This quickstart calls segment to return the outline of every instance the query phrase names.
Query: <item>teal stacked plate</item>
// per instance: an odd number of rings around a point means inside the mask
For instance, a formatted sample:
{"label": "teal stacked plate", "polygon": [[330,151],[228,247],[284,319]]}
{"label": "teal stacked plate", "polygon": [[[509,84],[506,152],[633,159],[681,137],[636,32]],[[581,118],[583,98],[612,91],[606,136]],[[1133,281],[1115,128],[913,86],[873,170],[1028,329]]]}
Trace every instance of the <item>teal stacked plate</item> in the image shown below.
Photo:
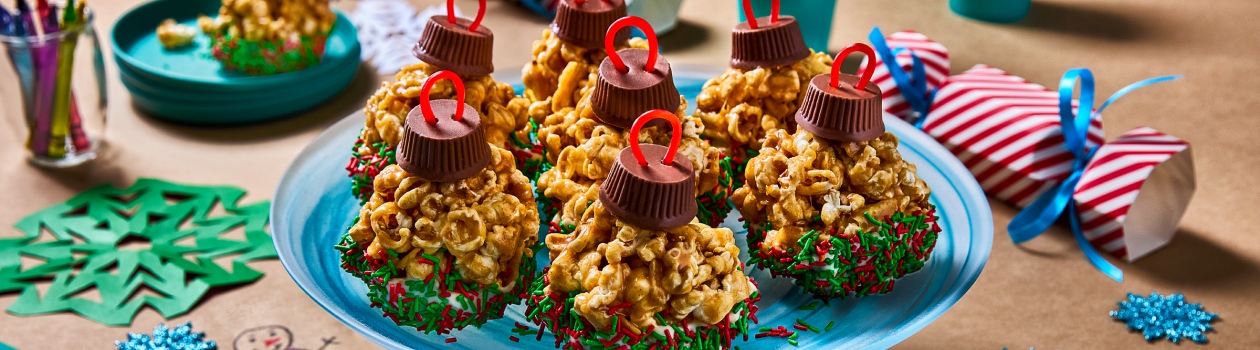
{"label": "teal stacked plate", "polygon": [[[736,340],[733,345],[743,349],[886,349],[909,337],[946,312],[977,280],[989,256],[993,238],[993,221],[986,197],[971,173],[948,151],[929,136],[897,118],[885,116],[887,129],[899,137],[901,155],[918,166],[918,176],[932,187],[931,202],[937,206],[942,230],[933,252],[923,269],[896,281],[897,288],[888,294],[835,301],[806,311],[801,307],[814,301],[786,278],[773,278],[764,270],[753,269],[750,275],[760,284],[759,322],[750,332],[755,334],[759,327],[785,326],[789,328],[799,319],[819,327],[834,322],[834,329],[818,333],[802,332],[797,347],[780,338]],[[509,306],[502,319],[489,322],[480,329],[468,328],[445,335],[428,335],[395,324],[370,305],[365,284],[341,270],[339,252],[333,248],[358,214],[358,201],[352,197],[344,168],[350,149],[363,127],[363,116],[360,111],[331,126],[308,145],[287,168],[273,197],[270,226],[278,256],[291,277],[315,302],[356,332],[387,349],[555,349],[549,330],[539,342],[532,336],[511,340],[515,323],[533,324],[526,319],[524,305]],[[722,73],[722,68],[673,64],[675,84],[688,99],[688,106],[695,106],[695,99],[705,81]],[[721,225],[736,231],[736,242],[741,248],[741,260],[748,261],[746,235],[737,210]],[[496,81],[520,82],[520,70],[495,72]],[[540,252],[539,264],[546,264],[548,253]]]}
{"label": "teal stacked plate", "polygon": [[184,49],[166,50],[156,38],[156,28],[166,17],[195,28],[198,15],[216,15],[222,2],[215,0],[157,0],[139,6],[124,14],[115,25],[110,37],[121,80],[130,93],[134,106],[160,118],[182,123],[210,125],[237,124],[265,121],[292,115],[316,106],[336,95],[350,83],[359,68],[361,48],[357,38],[357,31],[343,13],[337,12],[337,20],[327,41],[322,63],[300,71],[267,76],[250,76],[226,70],[210,56],[209,38],[199,32],[193,43]]}

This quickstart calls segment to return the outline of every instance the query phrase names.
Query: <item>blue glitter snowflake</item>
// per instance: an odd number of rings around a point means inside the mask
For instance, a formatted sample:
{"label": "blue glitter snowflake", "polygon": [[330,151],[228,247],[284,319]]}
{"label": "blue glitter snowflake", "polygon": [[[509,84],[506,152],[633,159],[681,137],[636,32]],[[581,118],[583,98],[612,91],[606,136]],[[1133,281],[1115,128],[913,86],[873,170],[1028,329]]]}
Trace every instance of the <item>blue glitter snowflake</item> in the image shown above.
{"label": "blue glitter snowflake", "polygon": [[1217,314],[1203,311],[1202,305],[1195,303],[1187,303],[1181,293],[1172,294],[1166,297],[1153,292],[1147,299],[1129,292],[1126,301],[1117,302],[1121,310],[1111,311],[1110,315],[1118,320],[1126,322],[1129,330],[1141,330],[1145,339],[1150,342],[1163,337],[1175,343],[1179,342],[1180,338],[1186,338],[1198,343],[1207,343],[1207,338],[1204,332],[1215,331],[1210,323],[1218,318]]}
{"label": "blue glitter snowflake", "polygon": [[129,333],[127,342],[115,341],[118,350],[214,350],[218,348],[215,342],[204,339],[204,333],[192,333],[191,323],[186,323],[171,330],[164,324],[155,327],[152,336],[144,334]]}

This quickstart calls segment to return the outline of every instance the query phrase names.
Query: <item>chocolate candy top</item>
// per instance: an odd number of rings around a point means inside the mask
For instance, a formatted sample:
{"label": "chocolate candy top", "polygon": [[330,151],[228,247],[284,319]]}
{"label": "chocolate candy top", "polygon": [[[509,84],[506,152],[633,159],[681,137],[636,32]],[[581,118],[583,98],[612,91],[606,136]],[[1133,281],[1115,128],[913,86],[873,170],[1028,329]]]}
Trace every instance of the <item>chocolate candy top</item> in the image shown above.
{"label": "chocolate candy top", "polygon": [[[696,183],[691,161],[685,157],[675,157],[681,140],[681,130],[679,121],[672,111],[652,110],[635,120],[630,133],[630,146],[622,150],[599,191],[599,200],[612,214],[621,220],[642,228],[660,230],[684,226],[694,219],[698,210],[695,199]],[[673,136],[669,147],[650,144],[639,146],[638,135],[641,128],[650,121],[659,118],[668,120],[673,128]]]}
{"label": "chocolate candy top", "polygon": [[875,57],[872,49],[864,44],[857,43],[846,47],[836,58],[831,74],[820,74],[811,79],[806,95],[795,117],[797,123],[803,128],[816,136],[831,140],[845,142],[863,142],[877,138],[885,132],[885,126],[883,122],[882,93],[878,86],[869,82],[874,69],[874,64],[868,64],[861,78],[855,75],[839,73],[839,68],[844,57],[853,52],[861,51],[871,58]]}
{"label": "chocolate candy top", "polygon": [[[480,126],[480,117],[475,108],[464,103],[464,90],[462,82],[457,75],[449,71],[441,71],[429,77],[421,90],[421,104],[410,112],[404,124],[404,132],[396,153],[397,163],[404,170],[428,181],[445,182],[460,180],[473,176],[485,168],[490,159],[491,151]],[[451,79],[458,93],[458,100],[430,101],[428,97],[433,84],[443,78]]]}
{"label": "chocolate candy top", "polygon": [[[618,19],[626,16],[627,10],[624,0],[561,0],[557,8],[556,16],[550,27],[552,33],[565,41],[587,49],[599,49],[606,33],[611,24]],[[629,31],[619,31],[614,38],[618,43],[624,42],[629,39]]]}
{"label": "chocolate candy top", "polygon": [[784,16],[774,20],[770,17],[754,18],[755,28],[748,21],[736,25],[732,32],[732,54],[730,62],[730,66],[737,69],[750,70],[760,67],[771,67],[792,64],[808,57],[811,52],[804,42],[800,27],[794,17]]}
{"label": "chocolate candy top", "polygon": [[461,75],[487,75],[493,73],[493,34],[490,29],[480,25],[485,11],[485,1],[481,0],[477,16],[473,21],[454,17],[453,1],[447,0],[447,16],[434,16],[429,19],[421,37],[412,50],[413,55],[424,62]]}
{"label": "chocolate candy top", "polygon": [[[656,52],[657,46],[654,30],[641,18],[631,16],[619,19],[609,27],[605,37],[605,46],[609,54],[600,64],[597,82],[590,98],[591,107],[597,118],[606,123],[623,129],[629,127],[643,112],[655,109],[661,109],[672,112],[677,110],[680,105],[679,93],[673,81],[672,71],[668,62]],[[634,25],[645,31],[650,49],[625,49],[613,52],[613,39],[617,31],[624,27]]]}

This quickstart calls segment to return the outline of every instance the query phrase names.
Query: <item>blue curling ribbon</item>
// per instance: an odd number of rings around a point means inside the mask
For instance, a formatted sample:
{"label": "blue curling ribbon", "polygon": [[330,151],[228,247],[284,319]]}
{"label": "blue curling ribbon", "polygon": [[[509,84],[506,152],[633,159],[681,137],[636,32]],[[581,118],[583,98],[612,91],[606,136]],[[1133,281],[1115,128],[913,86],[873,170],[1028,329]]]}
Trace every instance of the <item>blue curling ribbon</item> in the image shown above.
{"label": "blue curling ribbon", "polygon": [[[1075,239],[1087,258],[1094,267],[1117,282],[1122,282],[1122,273],[1120,269],[1106,261],[1092,246],[1084,235],[1081,228],[1075,202],[1072,197],[1074,191],[1083,174],[1086,167],[1099,147],[1088,148],[1087,140],[1090,121],[1120,97],[1139,88],[1156,83],[1180,79],[1180,76],[1163,76],[1140,81],[1121,89],[1111,96],[1102,106],[1091,112],[1094,100],[1095,88],[1094,79],[1091,71],[1085,68],[1075,68],[1067,72],[1060,81],[1059,100],[1061,127],[1065,140],[1064,147],[1074,156],[1073,169],[1069,177],[1052,189],[1042,194],[1038,199],[1018,213],[1007,227],[1010,236],[1015,243],[1021,243],[1036,237],[1048,229],[1066,209],[1067,210],[1072,231]],[[1080,92],[1079,103],[1076,113],[1072,112],[1072,99],[1078,78],[1080,82]]]}
{"label": "blue curling ribbon", "polygon": [[[925,70],[921,60],[911,49],[900,47],[891,50],[878,26],[869,33],[869,39],[885,65],[904,98],[917,115],[912,118],[912,124],[918,129],[922,129],[937,91],[928,89]],[[896,55],[903,51],[909,51],[912,62],[909,77],[896,60]]]}

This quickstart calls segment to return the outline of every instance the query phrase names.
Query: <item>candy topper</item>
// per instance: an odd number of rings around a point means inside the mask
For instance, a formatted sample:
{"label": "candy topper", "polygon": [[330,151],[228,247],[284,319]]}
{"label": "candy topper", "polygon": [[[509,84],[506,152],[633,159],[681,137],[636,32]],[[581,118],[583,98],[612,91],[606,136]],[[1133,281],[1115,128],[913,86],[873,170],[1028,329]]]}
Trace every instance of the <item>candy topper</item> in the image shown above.
{"label": "candy topper", "polygon": [[732,68],[749,70],[757,68],[767,68],[793,64],[808,57],[812,52],[804,41],[799,24],[793,16],[779,16],[779,0],[772,0],[772,14],[767,18],[758,19],[755,15],[750,0],[743,0],[743,9],[746,21],[737,24],[732,31],[732,49],[730,65]]}
{"label": "candy topper", "polygon": [[[455,181],[471,177],[484,169],[491,158],[491,150],[481,127],[480,115],[475,108],[464,103],[464,89],[462,81],[453,71],[440,71],[427,78],[421,89],[419,105],[408,114],[397,150],[396,156],[398,166],[410,173],[428,181],[441,182]],[[430,100],[430,92],[435,83],[443,79],[451,80],[457,93],[457,100]],[[450,116],[450,121],[438,122],[439,116]]]}
{"label": "candy topper", "polygon": [[412,49],[412,55],[424,62],[444,70],[448,70],[463,76],[488,75],[494,71],[493,60],[493,46],[494,36],[492,31],[481,23],[484,17],[486,6],[486,0],[479,0],[479,7],[476,17],[472,20],[455,17],[453,0],[448,0],[446,16],[436,15],[429,18],[416,44]]}
{"label": "candy topper", "polygon": [[[465,104],[465,89],[461,77],[450,71],[439,71],[426,79],[422,86],[419,97],[419,104],[426,122],[431,123],[438,123],[437,119],[433,112],[430,97],[430,92],[437,81],[444,79],[450,80],[454,85],[454,89],[457,93],[457,102],[460,106]],[[463,108],[457,108],[452,118],[455,122],[463,120]]]}
{"label": "candy topper", "polygon": [[[599,198],[604,207],[620,220],[646,229],[663,230],[683,226],[691,222],[696,216],[698,205],[696,201],[696,182],[692,162],[685,157],[675,159],[679,146],[682,132],[678,119],[672,112],[656,109],[644,113],[636,119],[629,133],[629,148],[621,150],[599,191]],[[671,145],[667,148],[656,144],[640,145],[638,135],[644,124],[657,119],[670,120],[672,131]],[[662,162],[648,162],[647,158],[661,157]]]}
{"label": "candy topper", "polygon": [[[627,16],[614,21],[607,30],[605,38],[605,47],[608,51],[608,56],[599,64],[598,75],[594,89],[590,96],[590,105],[596,117],[604,123],[623,129],[629,128],[643,112],[658,109],[669,111],[677,111],[682,101],[673,80],[672,70],[667,60],[657,54],[657,43],[654,31],[646,21],[639,17]],[[647,34],[649,46],[648,50],[632,48],[614,51],[613,39],[617,32],[628,26],[637,26]],[[644,69],[629,69],[628,64],[636,66],[643,65]]]}
{"label": "candy topper", "polygon": [[648,57],[644,69],[648,73],[654,72],[656,62],[659,55],[658,50],[657,38],[653,29],[647,21],[642,18],[634,16],[627,16],[616,21],[609,27],[605,37],[605,48],[609,58],[620,73],[628,73],[629,67],[624,63],[619,53],[615,50],[614,39],[618,31],[628,26],[633,26],[638,28],[645,33],[648,43]]}
{"label": "candy topper", "polygon": [[886,130],[883,122],[882,93],[878,86],[869,83],[875,68],[875,64],[867,64],[860,76],[840,73],[840,63],[848,55],[855,52],[861,52],[871,59],[875,58],[873,49],[866,44],[854,43],[844,48],[836,57],[830,74],[820,74],[812,78],[801,106],[798,111],[795,118],[800,127],[817,136],[838,142],[865,142],[880,137]]}
{"label": "candy topper", "polygon": [[[558,2],[555,16],[550,26],[551,33],[568,44],[575,45],[590,50],[600,50],[604,48],[605,34],[610,25],[627,14],[627,8],[624,0],[601,0],[597,1],[575,0],[564,0]],[[625,31],[615,35],[614,41],[622,43],[629,39],[629,32]]]}

